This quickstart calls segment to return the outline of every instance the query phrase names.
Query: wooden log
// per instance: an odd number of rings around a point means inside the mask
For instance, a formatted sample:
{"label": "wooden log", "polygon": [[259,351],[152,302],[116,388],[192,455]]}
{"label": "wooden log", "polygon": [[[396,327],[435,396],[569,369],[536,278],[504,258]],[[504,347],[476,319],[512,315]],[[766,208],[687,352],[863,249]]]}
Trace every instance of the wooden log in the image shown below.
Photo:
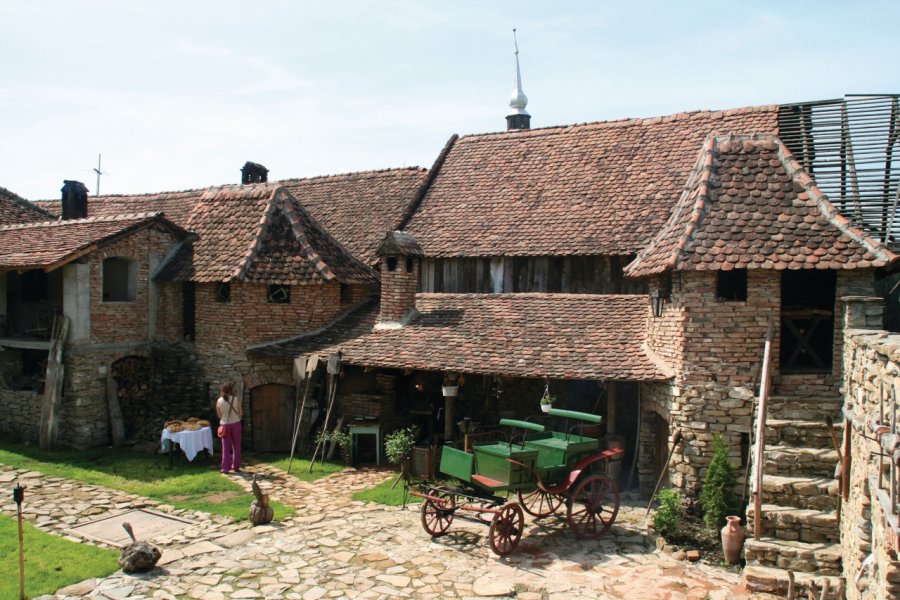
{"label": "wooden log", "polygon": [[39,432],[39,445],[42,450],[48,450],[56,443],[58,434],[58,410],[64,378],[63,352],[70,321],[67,317],[59,315],[53,320],[51,343],[49,352],[41,411],[41,420]]}
{"label": "wooden log", "polygon": [[[332,460],[338,445],[334,439],[332,438],[330,442],[326,458],[329,460]],[[331,433],[337,433],[341,431],[343,425],[344,417],[342,416],[338,418],[337,423]]]}
{"label": "wooden log", "polygon": [[117,447],[121,446],[125,441],[126,434],[125,433],[124,420],[119,400],[119,394],[118,385],[110,369],[107,375],[106,382],[106,390],[112,446]]}

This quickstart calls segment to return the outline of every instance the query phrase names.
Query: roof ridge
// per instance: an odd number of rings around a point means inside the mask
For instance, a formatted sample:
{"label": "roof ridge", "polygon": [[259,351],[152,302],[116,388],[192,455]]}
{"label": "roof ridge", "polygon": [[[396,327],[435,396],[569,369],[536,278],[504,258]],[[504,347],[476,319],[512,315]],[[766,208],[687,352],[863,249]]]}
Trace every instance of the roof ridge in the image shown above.
{"label": "roof ridge", "polygon": [[425,197],[432,184],[438,175],[455,143],[459,138],[459,134],[452,134],[435,160],[425,179],[417,190],[415,195],[408,205],[394,230],[402,231],[409,223],[415,214]]}
{"label": "roof ridge", "polygon": [[276,186],[268,197],[266,207],[261,218],[258,221],[255,233],[247,251],[240,260],[227,281],[236,280],[243,280],[252,261],[258,254],[262,245],[264,229],[269,219],[275,208],[275,198],[282,186]]}
{"label": "roof ridge", "polygon": [[428,172],[428,168],[417,166],[410,166],[406,167],[396,167],[359,171],[353,171],[341,173],[319,175],[304,177],[282,179],[276,181],[283,185],[287,182],[311,182],[317,180],[323,180],[355,176],[375,176],[385,174],[394,174],[406,171]]}
{"label": "roof ridge", "polygon": [[53,220],[14,224],[0,226],[0,230],[10,230],[52,226],[56,227],[70,225],[104,222],[125,221],[142,220],[160,217],[164,217],[164,213],[160,211],[154,211],[150,212],[134,213],[111,215],[101,215],[76,219],[64,219],[58,218]]}
{"label": "roof ridge", "polygon": [[473,138],[488,138],[518,135],[529,137],[562,133],[575,128],[583,129],[590,128],[607,128],[637,125],[650,125],[660,123],[666,123],[696,118],[701,115],[706,116],[728,116],[762,112],[777,112],[778,104],[768,104],[726,109],[700,109],[650,117],[634,117],[597,121],[592,121],[542,127],[523,130],[488,132],[461,135],[459,140],[469,140]]}

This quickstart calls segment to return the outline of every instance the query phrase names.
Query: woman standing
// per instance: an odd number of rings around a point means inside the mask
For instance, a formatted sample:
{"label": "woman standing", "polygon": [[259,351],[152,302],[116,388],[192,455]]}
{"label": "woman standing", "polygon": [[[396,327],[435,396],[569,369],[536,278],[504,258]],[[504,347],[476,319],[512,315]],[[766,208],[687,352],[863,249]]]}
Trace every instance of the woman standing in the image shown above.
{"label": "woman standing", "polygon": [[241,460],[241,430],[242,408],[241,401],[234,394],[234,381],[228,381],[220,387],[220,396],[216,403],[216,409],[220,424],[224,426],[224,432],[222,436],[222,454],[221,473],[227,473],[231,471],[240,472]]}

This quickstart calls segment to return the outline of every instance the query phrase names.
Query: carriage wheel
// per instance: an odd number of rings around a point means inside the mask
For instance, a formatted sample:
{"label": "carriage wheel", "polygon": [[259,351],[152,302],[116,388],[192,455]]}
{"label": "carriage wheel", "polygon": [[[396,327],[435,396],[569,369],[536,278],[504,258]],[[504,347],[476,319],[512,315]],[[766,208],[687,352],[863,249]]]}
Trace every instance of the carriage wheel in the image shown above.
{"label": "carriage wheel", "polygon": [[611,527],[615,520],[618,512],[620,501],[619,488],[614,481],[602,475],[593,475],[580,482],[576,487],[568,503],[567,518],[569,525],[578,537],[591,536],[595,537],[603,534]]}
{"label": "carriage wheel", "polygon": [[560,496],[550,494],[537,489],[524,494],[522,490],[518,490],[518,495],[519,503],[526,512],[535,517],[545,517],[556,512],[562,504],[563,500]]}
{"label": "carriage wheel", "polygon": [[500,556],[504,556],[512,552],[520,541],[524,525],[524,514],[521,507],[515,503],[510,503],[503,506],[498,513],[494,516],[489,529],[489,541],[493,552]]}
{"label": "carriage wheel", "polygon": [[437,537],[445,534],[453,520],[455,509],[455,496],[444,493],[439,493],[436,495],[442,499],[437,501],[427,498],[423,501],[421,513],[421,522],[424,529],[431,535]]}

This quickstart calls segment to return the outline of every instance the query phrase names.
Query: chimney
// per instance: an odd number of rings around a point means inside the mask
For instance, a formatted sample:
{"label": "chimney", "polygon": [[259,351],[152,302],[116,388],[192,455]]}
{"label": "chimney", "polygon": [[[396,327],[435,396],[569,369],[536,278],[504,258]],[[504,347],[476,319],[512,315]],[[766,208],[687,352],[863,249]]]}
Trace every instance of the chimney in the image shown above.
{"label": "chimney", "polygon": [[420,263],[423,251],[413,236],[401,231],[388,232],[378,249],[380,258],[381,286],[380,312],[376,329],[390,329],[402,327],[418,315],[415,306],[415,300],[419,277]]}
{"label": "chimney", "polygon": [[261,183],[267,182],[268,169],[262,165],[254,162],[247,161],[241,169],[242,179],[241,183],[244,185],[248,184]]}
{"label": "chimney", "polygon": [[64,180],[64,185],[61,189],[62,195],[62,210],[61,214],[63,220],[86,218],[88,215],[87,207],[88,195],[88,189],[83,183],[76,181]]}

